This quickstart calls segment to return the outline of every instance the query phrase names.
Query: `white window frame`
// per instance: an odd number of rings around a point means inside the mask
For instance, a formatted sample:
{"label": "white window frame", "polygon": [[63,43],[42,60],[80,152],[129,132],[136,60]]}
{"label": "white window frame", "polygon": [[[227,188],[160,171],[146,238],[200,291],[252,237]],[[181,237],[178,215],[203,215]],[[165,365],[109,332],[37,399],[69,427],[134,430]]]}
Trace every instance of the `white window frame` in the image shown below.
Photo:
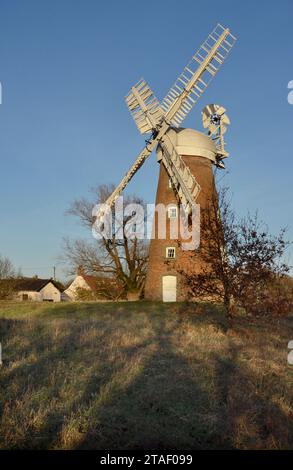
{"label": "white window frame", "polygon": [[[176,219],[178,216],[178,210],[177,206],[173,205],[175,206],[168,207],[168,218],[171,219]],[[172,211],[174,211],[175,209],[176,215],[172,215]]]}
{"label": "white window frame", "polygon": [[[168,247],[166,247],[166,258],[169,259],[175,259],[176,257],[176,247],[172,246]],[[169,256],[169,250],[174,250],[174,256]]]}

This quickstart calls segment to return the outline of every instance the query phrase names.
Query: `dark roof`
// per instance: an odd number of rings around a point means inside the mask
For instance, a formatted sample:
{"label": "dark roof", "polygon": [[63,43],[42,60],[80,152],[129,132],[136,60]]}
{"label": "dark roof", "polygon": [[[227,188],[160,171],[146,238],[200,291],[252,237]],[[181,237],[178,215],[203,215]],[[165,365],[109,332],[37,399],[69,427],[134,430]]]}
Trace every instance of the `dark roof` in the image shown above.
{"label": "dark roof", "polygon": [[85,281],[93,292],[97,291],[101,286],[103,286],[107,285],[109,288],[117,284],[117,282],[114,278],[100,275],[90,275],[86,274],[83,272],[79,272],[78,276],[79,275],[82,276]]}
{"label": "dark roof", "polygon": [[94,276],[85,274],[82,274],[83,279],[84,279],[92,291],[95,291],[98,287],[99,283],[101,282],[101,278],[99,277]]}
{"label": "dark roof", "polygon": [[[84,269],[83,266],[79,266],[77,270],[77,276],[81,276],[93,292],[97,291],[101,286],[105,286],[106,285],[110,288],[117,285],[117,282],[115,278],[107,276],[108,275],[97,275],[99,274],[93,275],[87,274]],[[71,281],[67,287],[69,287],[73,281]]]}
{"label": "dark roof", "polygon": [[18,279],[1,280],[1,282],[5,283],[9,282],[15,291],[33,291],[38,292],[44,287],[48,284],[51,283],[60,291],[60,287],[51,279],[28,278],[20,278]]}

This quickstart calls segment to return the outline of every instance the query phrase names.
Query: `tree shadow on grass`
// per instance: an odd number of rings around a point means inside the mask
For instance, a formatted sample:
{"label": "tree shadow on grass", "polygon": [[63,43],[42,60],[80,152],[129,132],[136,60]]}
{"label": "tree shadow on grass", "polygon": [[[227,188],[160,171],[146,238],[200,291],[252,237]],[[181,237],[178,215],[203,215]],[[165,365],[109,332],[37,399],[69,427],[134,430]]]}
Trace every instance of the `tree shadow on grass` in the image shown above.
{"label": "tree shadow on grass", "polygon": [[[264,374],[259,370],[254,370],[249,361],[245,364],[242,360],[247,346],[245,342],[239,343],[227,338],[227,348],[223,355],[212,351],[208,362],[193,357],[190,361],[175,349],[173,339],[177,327],[184,322],[184,317],[171,327],[163,316],[160,323],[154,326],[153,343],[156,349],[148,359],[139,375],[127,387],[111,397],[100,408],[96,408],[91,428],[75,448],[84,449],[144,449],[148,450],[179,449],[222,449],[245,448],[257,449],[264,448],[293,448],[293,428],[292,413],[286,412],[276,398],[280,393],[283,378],[274,376],[274,372],[270,370]],[[227,326],[223,320],[215,318],[214,325],[225,331]],[[199,325],[207,321],[196,316],[192,320],[193,324]],[[213,376],[209,385],[209,368]]]}
{"label": "tree shadow on grass", "polygon": [[[20,421],[23,414],[30,414],[40,408],[46,410],[42,425],[35,428],[29,424],[25,433],[10,429],[6,429],[8,435],[15,434],[8,444],[0,432],[0,448],[51,448],[56,445],[65,422],[70,416],[78,411],[80,407],[86,412],[102,387],[108,383],[121,367],[110,358],[107,345],[112,339],[111,331],[113,326],[105,327],[99,336],[97,331],[97,343],[94,348],[98,351],[98,365],[93,367],[93,362],[96,358],[92,356],[92,350],[87,354],[88,348],[82,349],[80,345],[80,338],[86,333],[90,333],[92,325],[97,330],[101,323],[94,321],[90,322],[76,321],[70,331],[56,341],[48,332],[48,327],[43,320],[34,321],[34,335],[31,330],[26,331],[26,321],[20,320],[5,320],[6,341],[19,337],[26,340],[28,335],[30,340],[18,346],[17,351],[9,351],[9,356],[1,375],[1,388],[6,391],[0,402],[0,410],[2,418],[5,406],[9,407],[9,412],[6,411],[6,419],[11,423]],[[71,392],[65,401],[60,395],[64,385],[63,376],[58,371],[58,367],[65,364],[66,380],[74,382],[80,370],[81,380],[76,385],[72,387],[75,394]],[[29,405],[27,409],[20,410],[18,405],[29,392]],[[30,361],[26,360],[33,352],[34,359]],[[56,374],[56,382],[52,383],[51,376]],[[11,370],[9,362],[16,362],[15,366]],[[141,349],[145,347],[147,341],[140,345]],[[132,351],[130,347],[128,355],[131,359]],[[54,402],[52,407],[50,401]]]}
{"label": "tree shadow on grass", "polygon": [[12,330],[13,329],[17,328],[21,323],[22,321],[18,319],[0,318],[0,340],[3,341],[8,337]]}
{"label": "tree shadow on grass", "polygon": [[[178,323],[170,328],[163,316],[160,322],[155,327],[152,341],[155,348],[154,352],[145,364],[141,372],[126,389],[122,390],[97,410],[94,419],[96,423],[84,437],[76,448],[83,449],[149,449],[153,450],[174,449],[201,449],[211,447],[218,447],[216,441],[217,431],[220,427],[217,419],[218,403],[212,404],[213,396],[207,392],[205,373],[199,360],[196,368],[196,372],[192,373],[189,361],[176,352],[172,339],[175,330],[183,320],[179,319]],[[232,448],[231,444],[228,439],[224,444],[225,448]]]}
{"label": "tree shadow on grass", "polygon": [[[25,435],[16,436],[10,444],[4,441],[4,447],[44,449],[57,448],[96,449],[145,449],[149,450],[178,449],[206,449],[242,447],[268,447],[289,446],[292,442],[291,429],[288,417],[273,400],[269,393],[264,398],[258,395],[258,378],[253,370],[243,365],[239,366],[243,346],[236,345],[230,341],[224,355],[206,352],[206,361],[195,352],[190,356],[183,354],[173,340],[179,330],[186,327],[186,305],[182,305],[182,311],[174,315],[172,321],[164,315],[148,317],[151,334],[140,337],[135,343],[117,344],[115,355],[109,345],[117,340],[117,333],[110,320],[100,335],[94,348],[85,346],[79,341],[84,332],[84,321],[77,321],[72,329],[56,343],[50,335],[42,336],[43,323],[39,323],[40,333],[30,337],[30,342],[21,349],[22,354],[36,348],[38,361],[30,364],[22,364],[4,375],[2,383],[8,390],[16,381],[21,391],[29,387],[37,397],[28,406],[32,408],[41,406],[39,395],[43,390],[49,405],[40,425],[35,428],[29,425]],[[222,317],[206,318],[196,314],[187,320],[194,326],[213,325],[221,331],[225,331]],[[64,381],[58,368],[61,363],[67,368],[66,380],[74,382],[70,395],[64,395]],[[20,332],[22,323],[7,324],[6,333],[8,339],[14,327]],[[122,318],[120,325],[122,333],[127,331],[128,323]],[[47,381],[57,368],[57,380],[54,384]],[[88,331],[101,325],[99,321],[87,324]],[[249,400],[244,396],[252,382]],[[245,416],[250,413],[251,419],[246,421]],[[278,431],[273,430],[276,422]],[[14,396],[13,401],[21,397]]]}
{"label": "tree shadow on grass", "polygon": [[[293,449],[293,418],[292,411],[286,412],[278,401],[282,387],[285,392],[287,387],[282,386],[282,378],[273,372],[263,371],[261,367],[255,367],[252,360],[244,361],[246,347],[237,345],[229,340],[227,354],[223,357],[217,354],[214,355],[215,367],[215,373],[221,406],[219,420],[222,426],[222,435],[233,436],[233,443],[237,448],[248,449]],[[289,397],[285,395],[286,402],[290,401]]]}

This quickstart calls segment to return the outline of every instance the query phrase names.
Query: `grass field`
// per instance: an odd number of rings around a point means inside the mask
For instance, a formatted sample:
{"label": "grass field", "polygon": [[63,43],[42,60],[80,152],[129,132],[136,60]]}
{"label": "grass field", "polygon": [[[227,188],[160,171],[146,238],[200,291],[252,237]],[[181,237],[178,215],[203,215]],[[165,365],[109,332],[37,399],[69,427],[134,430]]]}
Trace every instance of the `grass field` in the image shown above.
{"label": "grass field", "polygon": [[1,419],[0,448],[59,449],[217,449],[221,448],[258,449],[293,449],[293,370],[287,364],[287,342],[293,338],[293,318],[278,320],[258,320],[238,318],[229,329],[220,307],[173,304],[142,303],[30,304],[0,303],[0,339],[3,350],[3,364],[0,370],[1,386],[0,409]]}

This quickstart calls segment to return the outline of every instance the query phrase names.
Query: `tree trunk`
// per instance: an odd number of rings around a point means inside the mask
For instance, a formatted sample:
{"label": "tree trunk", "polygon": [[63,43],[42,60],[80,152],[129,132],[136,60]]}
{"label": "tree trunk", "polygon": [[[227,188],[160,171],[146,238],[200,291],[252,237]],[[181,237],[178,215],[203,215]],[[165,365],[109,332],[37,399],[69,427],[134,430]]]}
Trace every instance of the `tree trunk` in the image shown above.
{"label": "tree trunk", "polygon": [[229,321],[230,321],[233,319],[234,307],[234,302],[232,297],[229,293],[225,293],[224,299],[224,303],[226,311],[226,316]]}
{"label": "tree trunk", "polygon": [[127,300],[130,301],[136,301],[140,300],[140,294],[141,294],[139,289],[135,290],[131,290],[127,291]]}

